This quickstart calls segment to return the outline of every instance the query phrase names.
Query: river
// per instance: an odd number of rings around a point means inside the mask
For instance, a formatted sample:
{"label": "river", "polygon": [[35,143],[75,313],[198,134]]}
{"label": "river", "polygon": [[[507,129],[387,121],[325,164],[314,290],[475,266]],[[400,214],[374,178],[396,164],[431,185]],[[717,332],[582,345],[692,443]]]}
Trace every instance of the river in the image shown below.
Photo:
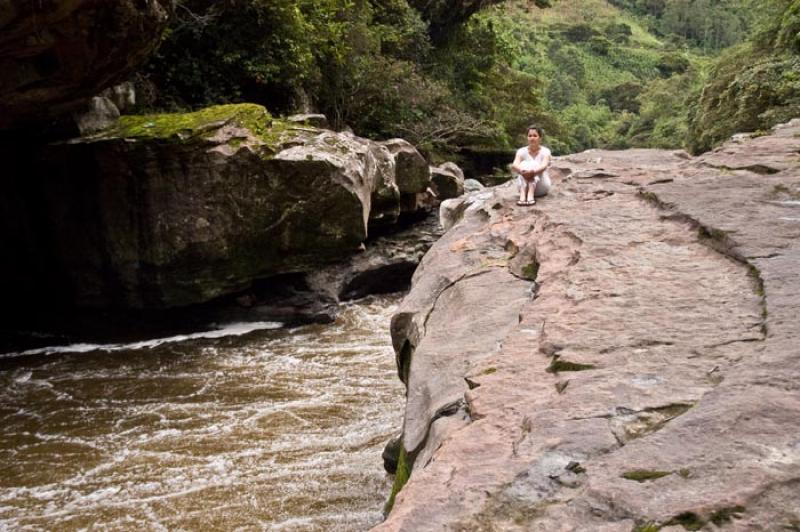
{"label": "river", "polygon": [[78,345],[0,358],[0,529],[19,530],[365,530],[382,521],[382,507],[390,491],[391,479],[382,469],[381,452],[385,443],[401,427],[404,390],[397,377],[388,323],[400,296],[379,296],[346,305],[336,323],[287,329],[268,323],[229,326],[221,330],[126,345]]}

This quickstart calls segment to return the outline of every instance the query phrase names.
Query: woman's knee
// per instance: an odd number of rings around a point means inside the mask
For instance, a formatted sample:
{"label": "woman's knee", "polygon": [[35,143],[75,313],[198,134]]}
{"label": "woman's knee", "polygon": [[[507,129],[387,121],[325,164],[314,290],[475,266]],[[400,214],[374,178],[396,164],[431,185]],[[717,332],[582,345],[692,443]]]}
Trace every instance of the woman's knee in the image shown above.
{"label": "woman's knee", "polygon": [[536,187],[534,191],[535,196],[539,197],[541,196],[545,196],[550,192],[551,186],[549,185],[544,184],[540,182]]}

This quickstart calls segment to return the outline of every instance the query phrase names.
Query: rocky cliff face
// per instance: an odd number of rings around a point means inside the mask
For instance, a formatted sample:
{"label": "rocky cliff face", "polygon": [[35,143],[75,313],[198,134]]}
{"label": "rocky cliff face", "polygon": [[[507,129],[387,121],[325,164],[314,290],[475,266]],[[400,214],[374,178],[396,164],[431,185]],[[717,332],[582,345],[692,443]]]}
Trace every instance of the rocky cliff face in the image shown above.
{"label": "rocky cliff face", "polygon": [[[393,141],[393,148],[348,134],[272,119],[261,106],[231,104],[184,115],[127,116],[102,133],[19,153],[6,153],[5,159],[19,162],[8,174],[7,189],[0,202],[3,233],[8,259],[2,267],[7,292],[19,299],[40,299],[91,308],[162,308],[200,303],[247,287],[254,279],[292,272],[305,272],[352,253],[363,243],[373,222],[382,226],[399,218],[405,196],[423,194],[431,182],[427,163],[406,141]],[[404,171],[396,171],[400,160]]]}
{"label": "rocky cliff face", "polygon": [[412,473],[381,530],[591,530],[620,531],[717,529],[756,530],[796,529],[800,524],[800,348],[797,289],[800,273],[800,120],[758,138],[739,138],[697,159],[680,152],[648,150],[592,151],[555,160],[556,189],[534,207],[516,207],[510,183],[442,206],[449,219],[461,218],[426,255],[414,277],[412,289],[391,323],[400,374],[408,388],[398,480]]}
{"label": "rocky cliff face", "polygon": [[0,130],[52,118],[72,109],[107,87],[123,79],[154,50],[166,25],[173,3],[169,0],[47,0],[34,2],[25,0],[0,0],[0,7],[0,104]]}

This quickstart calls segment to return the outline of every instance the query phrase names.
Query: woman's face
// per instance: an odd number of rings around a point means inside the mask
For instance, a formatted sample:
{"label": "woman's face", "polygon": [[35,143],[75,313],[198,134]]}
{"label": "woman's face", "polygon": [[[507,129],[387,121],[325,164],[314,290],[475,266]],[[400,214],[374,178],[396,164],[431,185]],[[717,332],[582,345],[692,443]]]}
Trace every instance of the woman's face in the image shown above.
{"label": "woman's face", "polygon": [[530,129],[527,134],[527,138],[530,146],[539,146],[541,139],[540,135],[536,129]]}

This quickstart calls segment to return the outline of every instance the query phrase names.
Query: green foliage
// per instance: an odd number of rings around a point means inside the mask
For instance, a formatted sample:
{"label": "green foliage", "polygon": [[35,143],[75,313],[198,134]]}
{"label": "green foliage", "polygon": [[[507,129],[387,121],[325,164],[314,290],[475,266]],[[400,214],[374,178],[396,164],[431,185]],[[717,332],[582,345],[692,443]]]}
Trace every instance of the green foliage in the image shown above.
{"label": "green foliage", "polygon": [[749,26],[751,6],[747,0],[609,0],[611,4],[642,16],[647,22],[648,29],[658,35],[669,37],[676,42],[684,42],[708,52],[721,50],[738,42],[744,37]]}
{"label": "green foliage", "polygon": [[[177,17],[169,29],[161,49],[139,76],[151,88],[155,98],[144,104],[152,110],[186,110],[220,103],[249,101],[264,105],[276,114],[312,110],[324,113],[335,128],[352,127],[357,134],[378,138],[403,136],[432,156],[467,148],[477,151],[503,151],[524,143],[525,125],[537,121],[547,130],[546,144],[558,154],[596,147],[682,147],[688,130],[686,109],[691,95],[698,95],[706,60],[690,47],[714,50],[739,34],[732,30],[726,37],[713,26],[727,17],[743,27],[747,21],[741,13],[745,0],[613,0],[622,10],[602,0],[562,0],[546,11],[537,9],[545,2],[426,0],[178,0]],[[757,38],[790,51],[797,49],[798,11],[774,8],[780,20]],[[782,75],[775,97],[792,98],[795,70]],[[794,65],[777,62],[747,82],[753,84],[778,75],[777,67]],[[767,114],[784,116],[783,108],[771,106]],[[683,32],[687,17],[698,27]],[[790,0],[767,0],[778,7]]]}
{"label": "green foliage", "polygon": [[762,17],[757,26],[757,32],[750,41],[726,52],[715,66],[699,100],[690,108],[690,149],[695,153],[705,151],[737,132],[764,130],[800,114],[800,53],[797,42],[797,36],[800,29],[800,0],[770,0],[763,5]]}
{"label": "green foliage", "polygon": [[700,92],[698,88],[704,77],[704,59],[694,53],[669,48],[643,30],[639,19],[599,1],[588,0],[580,3],[580,11],[575,13],[577,2],[563,2],[542,17],[509,7],[494,10],[478,17],[490,19],[513,44],[510,48],[513,55],[509,62],[512,68],[527,74],[537,81],[545,110],[529,115],[533,121],[544,115],[549,124],[546,144],[557,153],[567,153],[595,147],[620,149],[633,146],[674,148],[684,146],[687,129],[687,97]]}
{"label": "green foliage", "polygon": [[660,74],[665,77],[669,77],[674,74],[681,74],[687,71],[691,65],[691,61],[685,54],[674,52],[669,52],[663,55],[662,55],[656,66]]}
{"label": "green foliage", "polygon": [[617,112],[627,111],[631,113],[639,113],[640,103],[639,97],[643,89],[643,85],[637,81],[627,81],[617,85],[604,89],[599,92],[600,101],[604,101],[611,111]]}
{"label": "green foliage", "polygon": [[[430,41],[428,24],[406,0],[231,0],[222,4],[205,0],[181,0],[178,11],[182,16],[173,23],[159,52],[142,73],[156,97],[144,109],[172,110],[202,107],[216,103],[250,101],[265,105],[279,114],[311,107],[327,115],[335,129],[349,126],[362,135],[374,137],[404,136],[430,151],[466,144],[510,146],[510,132],[522,127],[514,107],[533,112],[540,107],[534,81],[530,76],[507,68],[508,44],[488,21],[473,21],[450,30],[447,40],[434,47]],[[463,53],[478,49],[482,53]]]}
{"label": "green foliage", "polygon": [[703,79],[701,75],[693,69],[666,79],[653,80],[638,98],[641,104],[638,117],[631,119],[626,135],[629,144],[636,146],[645,145],[656,148],[674,148],[683,145],[688,135],[688,123],[686,117],[686,109],[697,96]]}
{"label": "green foliage", "polygon": [[295,2],[287,0],[233,0],[219,4],[208,0],[184,0],[178,3],[178,17],[173,21],[158,52],[144,69],[144,75],[157,90],[157,105],[163,108],[180,108],[204,106],[212,103],[231,102],[253,99],[252,94],[265,91],[278,98],[282,95],[293,95],[312,72],[314,43],[304,36],[315,33]]}

